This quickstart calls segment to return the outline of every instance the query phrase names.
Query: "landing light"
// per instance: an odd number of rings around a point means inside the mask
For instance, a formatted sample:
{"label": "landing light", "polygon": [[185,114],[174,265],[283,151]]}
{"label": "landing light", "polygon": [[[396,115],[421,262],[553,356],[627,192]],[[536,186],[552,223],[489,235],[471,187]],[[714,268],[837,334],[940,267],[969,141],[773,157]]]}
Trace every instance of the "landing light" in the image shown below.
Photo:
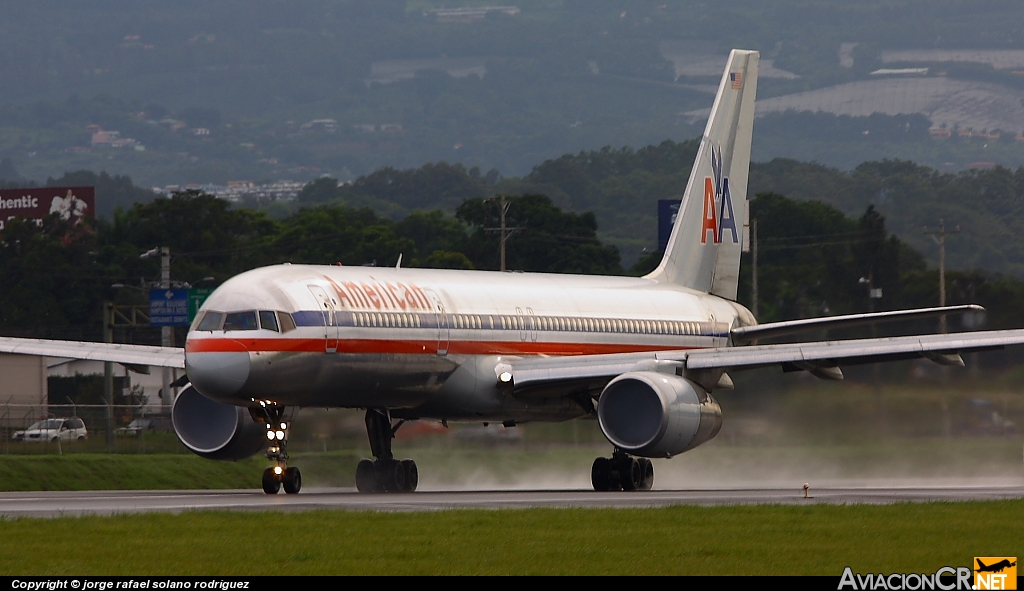
{"label": "landing light", "polygon": [[288,428],[287,423],[282,422],[280,426],[280,427],[282,430],[286,430]]}
{"label": "landing light", "polygon": [[268,440],[273,440],[274,438],[274,434],[273,432],[268,430],[267,435]]}
{"label": "landing light", "polygon": [[279,466],[275,466],[274,469],[274,473],[277,475],[281,475],[283,471],[281,467]]}
{"label": "landing light", "polygon": [[503,383],[508,383],[512,381],[513,377],[511,373],[506,371],[507,372],[502,372],[499,376],[499,381]]}
{"label": "landing light", "polygon": [[276,430],[276,435],[277,439],[282,440],[283,440],[285,435],[284,431],[280,430],[278,430],[277,432]]}

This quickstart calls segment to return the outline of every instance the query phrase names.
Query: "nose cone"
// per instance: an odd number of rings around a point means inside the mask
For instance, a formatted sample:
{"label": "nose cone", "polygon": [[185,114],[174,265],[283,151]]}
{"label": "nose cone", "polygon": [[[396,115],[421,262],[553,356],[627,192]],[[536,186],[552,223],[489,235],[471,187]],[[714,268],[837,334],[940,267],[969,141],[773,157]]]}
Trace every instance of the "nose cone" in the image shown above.
{"label": "nose cone", "polygon": [[249,352],[186,352],[186,372],[191,383],[200,393],[210,398],[223,400],[230,399],[241,390],[248,378],[250,370]]}

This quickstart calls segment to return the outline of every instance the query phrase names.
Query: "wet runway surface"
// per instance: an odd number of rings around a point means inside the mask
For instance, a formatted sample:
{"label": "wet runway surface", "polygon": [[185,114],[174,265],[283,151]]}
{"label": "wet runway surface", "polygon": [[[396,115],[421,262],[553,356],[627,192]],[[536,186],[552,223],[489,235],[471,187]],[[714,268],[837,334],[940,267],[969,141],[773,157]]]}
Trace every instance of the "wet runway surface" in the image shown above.
{"label": "wet runway surface", "polygon": [[95,491],[73,492],[16,492],[0,493],[0,517],[52,517],[89,514],[104,515],[150,512],[177,512],[197,510],[264,510],[293,511],[323,509],[370,511],[422,511],[471,508],[482,509],[546,507],[658,507],[676,505],[778,504],[876,504],[906,502],[993,500],[1024,498],[1024,485],[934,486],[873,486],[814,487],[804,499],[802,490],[791,488],[732,488],[693,490],[657,490],[642,492],[597,492],[590,490],[548,490],[421,492],[406,494],[359,494],[354,489],[332,488],[309,488],[296,495],[268,495],[256,490],[198,491]]}

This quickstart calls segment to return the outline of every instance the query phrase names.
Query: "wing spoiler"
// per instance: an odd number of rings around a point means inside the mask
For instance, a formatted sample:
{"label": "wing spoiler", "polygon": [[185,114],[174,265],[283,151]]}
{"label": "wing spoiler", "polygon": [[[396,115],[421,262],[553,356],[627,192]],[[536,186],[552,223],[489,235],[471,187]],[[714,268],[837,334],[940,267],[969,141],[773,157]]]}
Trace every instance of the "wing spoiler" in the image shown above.
{"label": "wing spoiler", "polygon": [[914,309],[824,317],[778,322],[735,328],[730,332],[734,345],[753,343],[759,340],[809,331],[844,328],[879,323],[911,320],[972,312],[983,312],[985,307],[972,305],[962,305]]}

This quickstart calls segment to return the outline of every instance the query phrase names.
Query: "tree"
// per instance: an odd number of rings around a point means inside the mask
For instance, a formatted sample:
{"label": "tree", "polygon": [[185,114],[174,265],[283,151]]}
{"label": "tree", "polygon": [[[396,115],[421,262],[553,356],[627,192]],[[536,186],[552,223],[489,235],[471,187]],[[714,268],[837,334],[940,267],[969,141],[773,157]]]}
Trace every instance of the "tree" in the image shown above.
{"label": "tree", "polygon": [[[597,237],[597,218],[590,212],[581,214],[565,212],[553,205],[548,197],[541,195],[524,195],[506,199],[510,203],[506,220],[507,226],[521,228],[507,242],[507,265],[509,269],[536,272],[598,274],[616,275],[622,272],[616,247],[603,245]],[[477,268],[495,269],[499,267],[499,238],[491,229],[500,226],[498,202],[494,200],[470,199],[460,205],[455,216],[473,228],[464,251]]]}

